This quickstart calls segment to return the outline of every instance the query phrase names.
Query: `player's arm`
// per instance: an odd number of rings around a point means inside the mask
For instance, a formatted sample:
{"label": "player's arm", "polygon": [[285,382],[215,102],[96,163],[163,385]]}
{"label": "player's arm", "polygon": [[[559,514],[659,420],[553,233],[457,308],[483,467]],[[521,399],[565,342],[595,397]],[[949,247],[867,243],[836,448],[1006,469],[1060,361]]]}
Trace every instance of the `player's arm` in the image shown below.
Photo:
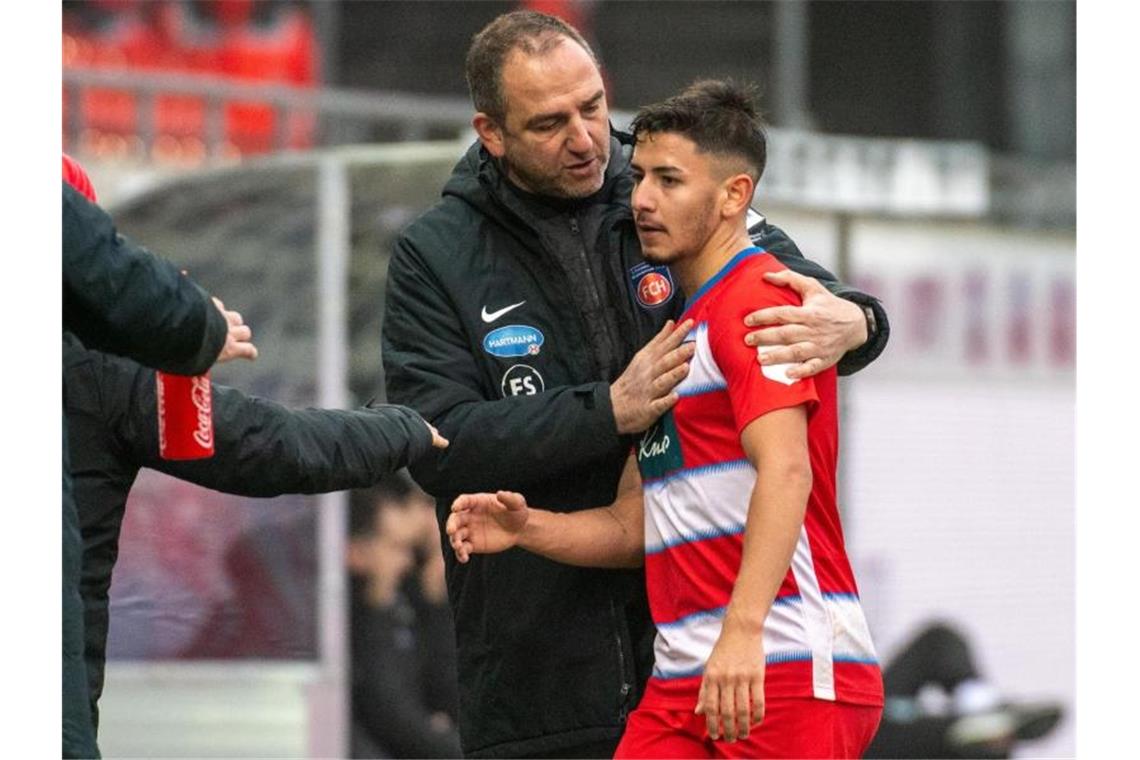
{"label": "player's arm", "polygon": [[795,243],[779,228],[762,219],[748,230],[753,243],[769,252],[791,271],[765,275],[768,281],[794,290],[803,302],[802,306],[759,309],[746,316],[747,326],[763,328],[748,333],[747,345],[765,347],[760,360],[765,364],[794,364],[789,370],[790,377],[808,377],[836,364],[840,375],[853,374],[874,361],[884,349],[889,338],[889,324],[886,312],[879,300],[838,280],[831,272],[804,257]]}
{"label": "player's arm", "polygon": [[745,529],[741,564],[719,637],[706,666],[695,711],[705,714],[710,737],[717,739],[722,733],[729,742],[748,736],[750,726],[761,721],[764,710],[763,626],[770,608],[789,567],[801,528],[813,481],[807,442],[807,415],[805,404],[771,411],[749,423],[740,434],[744,451],[758,474],[750,499]]}
{"label": "player's arm", "polygon": [[644,518],[641,482],[632,454],[625,463],[615,502],[608,506],[568,513],[553,512],[529,507],[520,493],[501,491],[496,493],[464,494],[455,500],[445,528],[459,562],[466,563],[472,554],[495,553],[518,547],[562,563],[579,566],[617,568],[640,567],[644,561]]}

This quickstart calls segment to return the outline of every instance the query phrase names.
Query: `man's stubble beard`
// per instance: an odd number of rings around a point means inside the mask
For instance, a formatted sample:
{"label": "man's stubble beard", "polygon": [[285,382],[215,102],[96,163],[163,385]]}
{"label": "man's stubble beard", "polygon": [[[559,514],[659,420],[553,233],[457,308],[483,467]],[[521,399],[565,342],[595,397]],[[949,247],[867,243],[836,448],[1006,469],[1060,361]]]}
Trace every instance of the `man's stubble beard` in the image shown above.
{"label": "man's stubble beard", "polygon": [[645,259],[656,265],[672,265],[682,260],[696,257],[704,248],[711,236],[715,227],[715,221],[712,217],[715,203],[710,197],[703,206],[701,214],[690,229],[682,229],[681,232],[686,233],[692,232],[691,238],[694,242],[684,248],[673,248],[663,252],[655,253],[646,252],[642,245],[642,254]]}
{"label": "man's stubble beard", "polygon": [[508,175],[513,175],[515,183],[520,185],[525,190],[537,195],[568,200],[575,200],[585,198],[599,191],[605,182],[605,174],[608,166],[610,154],[601,162],[598,176],[588,185],[583,182],[575,183],[560,173],[554,176],[531,171],[525,162],[512,161],[509,153],[503,156],[502,163]]}

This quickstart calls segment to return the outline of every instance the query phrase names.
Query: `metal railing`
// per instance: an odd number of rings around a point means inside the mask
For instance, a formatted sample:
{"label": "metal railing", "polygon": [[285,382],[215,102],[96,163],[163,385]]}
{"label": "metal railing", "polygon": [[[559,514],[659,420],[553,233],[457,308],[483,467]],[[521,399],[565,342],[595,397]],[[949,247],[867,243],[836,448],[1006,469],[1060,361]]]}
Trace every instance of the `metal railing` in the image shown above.
{"label": "metal railing", "polygon": [[[762,199],[834,211],[909,216],[986,217],[1027,227],[1075,227],[1075,165],[1051,165],[1044,167],[1021,157],[996,156],[981,143],[861,137],[824,134],[798,129],[772,128],[769,132],[769,162],[759,193]],[[247,83],[211,76],[70,68],[62,73],[66,105],[65,144],[79,145],[87,129],[83,93],[94,90],[126,92],[134,98],[135,138],[145,157],[154,157],[160,99],[167,97],[201,98],[205,121],[200,132],[202,161],[215,161],[227,157],[226,107],[237,104],[262,104],[274,110],[273,137],[268,149],[274,153],[290,147],[287,132],[294,116],[312,117],[315,127],[308,148],[374,142],[474,139],[471,127],[472,105],[465,97]],[[610,118],[620,128],[626,128],[634,115],[627,111],[613,111]]]}
{"label": "metal railing", "polygon": [[149,155],[157,135],[157,113],[160,98],[166,96],[187,96],[201,98],[205,112],[203,139],[209,158],[223,157],[226,140],[225,110],[228,105],[255,103],[269,105],[276,114],[273,150],[283,150],[287,144],[284,129],[293,114],[312,114],[319,119],[315,143],[324,145],[358,141],[358,131],[351,128],[353,124],[384,124],[393,126],[401,140],[410,140],[458,138],[470,128],[472,108],[467,98],[387,92],[360,92],[323,87],[305,88],[279,84],[243,83],[221,77],[166,73],[138,73],[134,71],[72,68],[63,71],[63,86],[67,104],[67,122],[64,126],[65,135],[72,144],[77,144],[88,127],[83,102],[84,92],[95,90],[127,92],[135,98],[136,132]]}

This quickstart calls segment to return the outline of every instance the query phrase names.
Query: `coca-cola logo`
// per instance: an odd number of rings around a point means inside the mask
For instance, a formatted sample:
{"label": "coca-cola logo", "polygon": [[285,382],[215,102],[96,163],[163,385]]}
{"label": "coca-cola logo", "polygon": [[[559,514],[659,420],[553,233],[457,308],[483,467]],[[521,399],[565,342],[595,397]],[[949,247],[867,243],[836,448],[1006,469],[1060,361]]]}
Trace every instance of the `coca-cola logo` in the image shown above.
{"label": "coca-cola logo", "polygon": [[160,452],[165,457],[167,449],[167,445],[165,425],[161,423],[166,419],[166,406],[164,385],[161,379],[161,372],[156,377],[157,413],[159,422],[158,427],[158,433]]}
{"label": "coca-cola logo", "polygon": [[210,449],[213,445],[212,404],[211,384],[208,376],[197,376],[192,379],[191,394],[191,400],[196,410],[196,428],[193,434],[194,441],[204,449]]}

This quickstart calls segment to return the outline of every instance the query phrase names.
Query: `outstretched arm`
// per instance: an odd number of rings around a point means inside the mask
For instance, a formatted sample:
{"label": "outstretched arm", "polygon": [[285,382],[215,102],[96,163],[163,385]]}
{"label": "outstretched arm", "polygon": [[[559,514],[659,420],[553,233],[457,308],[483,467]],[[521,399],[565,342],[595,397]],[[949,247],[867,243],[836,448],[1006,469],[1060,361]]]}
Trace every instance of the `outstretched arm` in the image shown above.
{"label": "outstretched arm", "polygon": [[446,528],[452,547],[460,563],[466,563],[472,554],[497,553],[517,546],[561,563],[591,567],[640,567],[644,561],[644,519],[641,483],[633,454],[625,464],[616,500],[609,506],[569,513],[552,512],[529,507],[521,494],[503,491],[495,493],[465,494],[455,500]]}
{"label": "outstretched arm", "polygon": [[[155,373],[129,360],[84,349],[75,339],[64,338],[64,376],[76,399],[96,398],[99,420],[127,454],[130,461],[209,488],[245,496],[268,497],[288,493],[320,493],[372,485],[387,474],[424,456],[431,447],[447,444],[412,409],[391,405],[350,410],[322,409],[294,409],[220,385],[212,385],[215,455],[210,459],[174,461],[159,457]],[[84,413],[82,401],[67,400],[67,415]]]}

